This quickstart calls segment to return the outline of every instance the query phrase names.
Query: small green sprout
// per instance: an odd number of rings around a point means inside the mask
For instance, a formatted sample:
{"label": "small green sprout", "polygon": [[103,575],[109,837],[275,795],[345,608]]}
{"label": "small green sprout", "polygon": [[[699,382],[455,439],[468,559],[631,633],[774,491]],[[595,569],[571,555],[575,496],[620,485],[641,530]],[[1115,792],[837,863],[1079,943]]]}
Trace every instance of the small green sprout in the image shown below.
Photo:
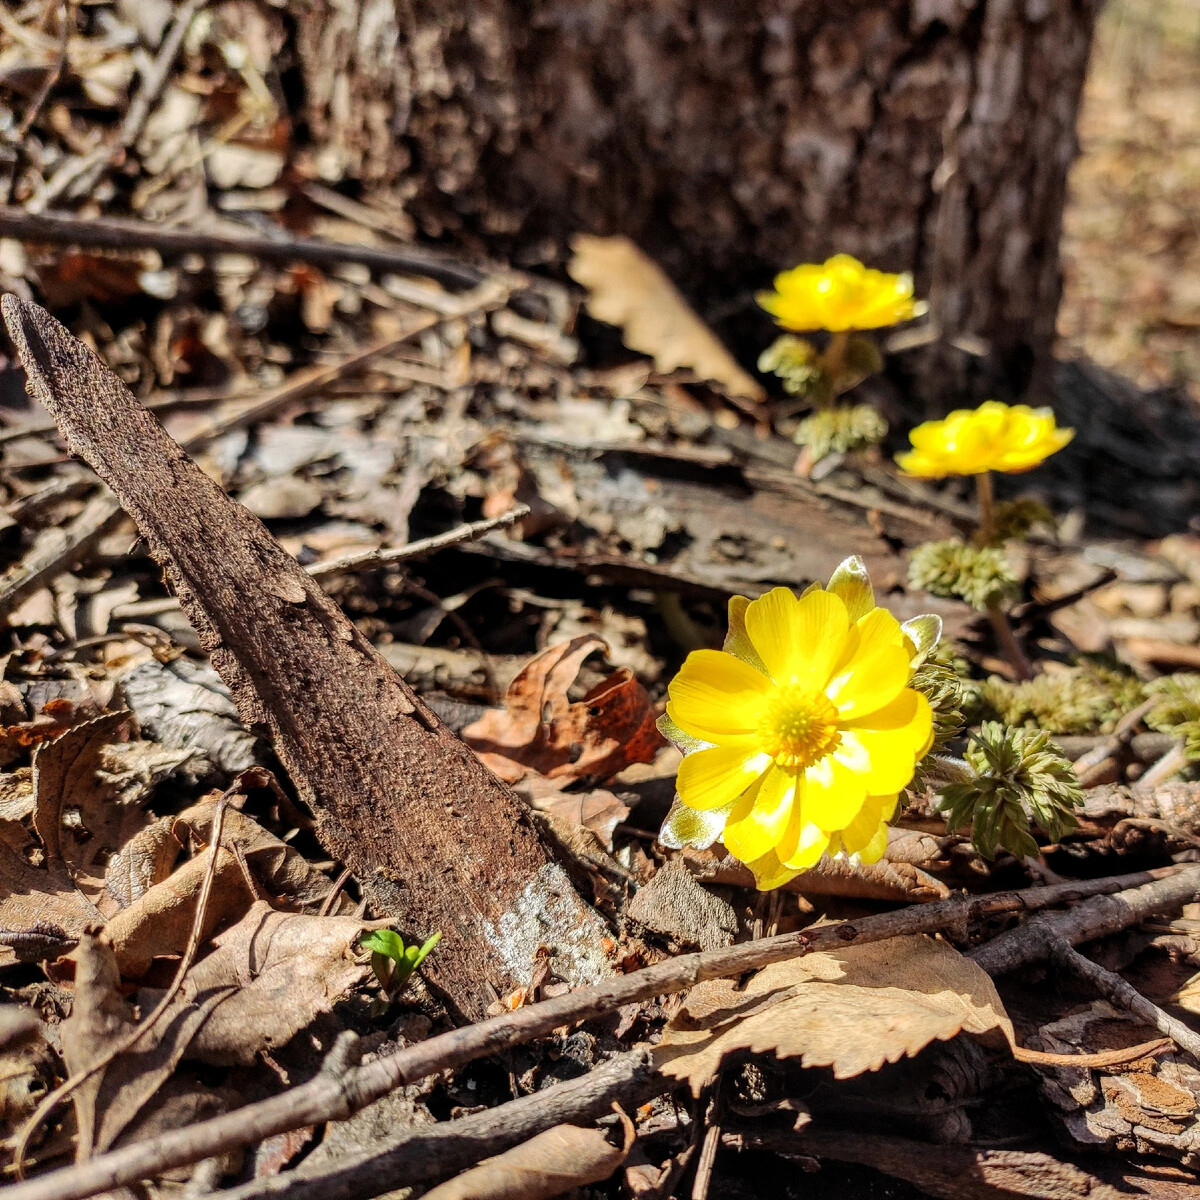
{"label": "small green sprout", "polygon": [[436,932],[420,946],[414,943],[406,947],[400,935],[391,929],[379,929],[363,935],[359,944],[372,952],[372,968],[384,992],[389,998],[393,998],[401,992],[413,974],[441,939],[441,932]]}

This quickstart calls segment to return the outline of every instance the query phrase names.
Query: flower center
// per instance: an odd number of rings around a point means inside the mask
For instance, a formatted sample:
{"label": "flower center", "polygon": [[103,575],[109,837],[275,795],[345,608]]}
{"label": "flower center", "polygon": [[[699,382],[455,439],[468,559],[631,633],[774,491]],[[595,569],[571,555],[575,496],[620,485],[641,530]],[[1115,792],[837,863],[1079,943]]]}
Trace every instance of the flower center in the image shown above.
{"label": "flower center", "polygon": [[815,763],[835,750],[840,741],[836,709],[824,693],[805,690],[792,685],[779,688],[767,705],[758,729],[758,735],[764,751],[772,756],[778,766],[787,769],[803,769]]}

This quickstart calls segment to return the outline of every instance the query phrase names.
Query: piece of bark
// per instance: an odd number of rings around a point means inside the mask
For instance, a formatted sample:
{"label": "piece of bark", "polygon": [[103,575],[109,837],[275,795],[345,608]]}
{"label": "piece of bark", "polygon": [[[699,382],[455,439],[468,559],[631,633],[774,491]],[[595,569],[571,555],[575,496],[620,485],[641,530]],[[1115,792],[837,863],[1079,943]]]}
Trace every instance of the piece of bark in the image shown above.
{"label": "piece of bark", "polygon": [[99,359],[38,306],[9,295],[3,299],[3,315],[27,372],[31,394],[55,416],[71,450],[88,462],[121,500],[175,587],[180,603],[248,724],[265,729],[304,800],[313,808],[322,844],[355,872],[375,910],[394,916],[412,938],[442,931],[442,943],[425,967],[429,980],[464,1017],[478,1019],[495,997],[530,981],[537,947],[551,945],[555,972],[576,984],[594,981],[608,971],[601,947],[602,923],[575,893],[562,868],[552,860],[521,804],[432,713],[257,519],[222,493]]}

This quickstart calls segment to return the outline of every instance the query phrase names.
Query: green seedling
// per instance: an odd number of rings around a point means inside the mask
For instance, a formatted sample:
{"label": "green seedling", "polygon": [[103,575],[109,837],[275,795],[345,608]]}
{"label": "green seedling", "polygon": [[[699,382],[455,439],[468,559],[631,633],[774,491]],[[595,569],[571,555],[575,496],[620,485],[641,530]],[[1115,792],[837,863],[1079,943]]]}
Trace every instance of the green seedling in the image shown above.
{"label": "green seedling", "polygon": [[406,947],[400,935],[391,929],[379,929],[363,935],[359,943],[372,954],[371,961],[372,969],[386,996],[392,1000],[402,991],[413,974],[442,938],[439,930],[419,946],[415,943]]}

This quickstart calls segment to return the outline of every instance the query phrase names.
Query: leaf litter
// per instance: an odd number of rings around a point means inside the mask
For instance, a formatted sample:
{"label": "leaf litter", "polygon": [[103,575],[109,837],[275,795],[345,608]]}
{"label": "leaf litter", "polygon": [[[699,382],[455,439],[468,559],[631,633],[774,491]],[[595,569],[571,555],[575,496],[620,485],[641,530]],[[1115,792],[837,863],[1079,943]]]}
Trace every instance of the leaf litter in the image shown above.
{"label": "leaf litter", "polygon": [[[727,597],[822,579],[848,553],[861,553],[904,617],[930,608],[904,587],[901,547],[954,532],[944,505],[851,460],[817,483],[796,478],[794,445],[742,410],[765,395],[652,262],[623,239],[580,239],[571,273],[589,295],[538,274],[498,279],[497,306],[458,312],[455,292],[396,273],[274,264],[228,253],[198,264],[143,250],[67,253],[9,238],[0,249],[3,275],[64,314],[181,439],[218,414],[200,461],[308,567],[530,506],[516,524],[383,569],[335,571],[322,579],[359,631],[408,672],[426,702],[548,822],[573,880],[593,888],[617,978],[697,948],[706,952],[949,897],[1185,862],[1198,829],[1193,780],[1138,791],[1153,731],[1143,730],[1107,758],[1080,831],[1033,863],[983,861],[913,794],[879,864],[834,860],[766,898],[722,850],[670,852],[654,842],[679,766],[653,729],[671,672],[687,650],[717,642]],[[371,1057],[448,1027],[447,1011],[418,975],[399,997],[381,998],[358,938],[381,921],[324,846],[285,777],[231,801],[218,850],[211,847],[217,788],[254,766],[277,767],[257,725],[238,709],[128,522],[93,531],[91,547],[17,589],[17,577],[62,553],[66,529],[87,517],[91,476],[72,473],[42,415],[9,388],[4,399],[5,566],[0,588],[12,638],[0,688],[0,1121],[13,1134],[51,1088],[99,1061],[156,1009],[194,936],[198,951],[173,1001],[136,1043],[76,1091],[31,1148],[38,1170],[182,1127],[306,1079],[345,1029],[365,1035]],[[405,1088],[399,1110],[410,1132],[544,1096],[631,1047],[652,1046],[666,1081],[615,1128],[609,1104],[577,1125],[556,1110],[442,1195],[554,1195],[619,1175],[632,1146],[694,1175],[702,1144],[718,1155],[713,1194],[748,1195],[735,1139],[778,1135],[773,1152],[814,1154],[828,1177],[853,1145],[860,1161],[940,1196],[969,1162],[1007,1194],[1109,1194],[1088,1172],[1042,1151],[986,1151],[988,1139],[1035,1146],[1042,1134],[1002,1099],[1015,1087],[1037,1087],[1069,1156],[1104,1145],[1134,1178],[1144,1161],[1194,1166],[1196,1085],[1187,1053],[1162,1047],[1129,1064],[1120,1053],[1150,1044],[1155,1031],[1062,986],[983,974],[962,952],[997,930],[982,922],[798,958],[652,1000],[512,1051]],[[67,196],[88,217],[126,203],[154,220],[287,221],[294,231],[381,246],[407,216],[398,208],[341,194],[331,210],[267,80],[289,32],[270,7],[221,3],[195,24],[128,161],[129,179]],[[1034,542],[1023,566],[1027,626],[1048,654],[1114,653],[1143,675],[1196,669],[1200,548],[1132,504],[1103,538]],[[71,34],[64,59],[93,111],[120,114],[137,87],[131,6],[100,5],[120,36]],[[421,336],[238,429],[234,406],[432,313]],[[384,1133],[342,1143],[318,1125],[249,1167],[224,1157],[215,1176],[249,1184],[256,1170],[287,1170],[312,1141],[368,1156]],[[1004,678],[977,620],[951,603],[941,613],[978,682]],[[31,127],[38,147],[71,156],[92,117],[52,106]],[[1155,380],[1187,320],[1185,290],[1171,284],[1144,367]],[[579,312],[620,327],[630,358],[612,365],[591,360]],[[528,989],[497,1001],[506,1012],[566,994],[547,947]],[[867,1112],[872,1134],[819,1108],[797,1133],[814,1088]],[[6,24],[0,54],[54,64],[53,38],[18,45]],[[1186,970],[1195,944],[1149,944],[1137,958]],[[1081,1061],[1013,1065],[1016,1028],[1022,1044]],[[1112,729],[1070,727],[1079,756],[1103,749]],[[1128,440],[1106,410],[1093,420],[1097,442],[1122,447]],[[1139,484],[1121,453],[1105,487]],[[1052,475],[1038,483],[1047,496],[1079,498]],[[202,925],[195,924],[210,864],[215,874]],[[683,1084],[704,1103],[666,1101]],[[936,1115],[913,1098],[947,1096]],[[404,928],[406,944],[435,931]]]}

